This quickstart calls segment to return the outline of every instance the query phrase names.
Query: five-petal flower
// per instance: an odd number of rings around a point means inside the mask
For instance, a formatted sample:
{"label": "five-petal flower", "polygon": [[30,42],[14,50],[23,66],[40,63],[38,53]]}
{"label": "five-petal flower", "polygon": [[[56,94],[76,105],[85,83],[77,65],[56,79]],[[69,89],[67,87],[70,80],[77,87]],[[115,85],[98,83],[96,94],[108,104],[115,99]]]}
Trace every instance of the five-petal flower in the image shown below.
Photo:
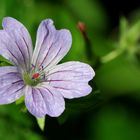
{"label": "five-petal flower", "polygon": [[13,102],[18,99],[22,96],[25,96],[25,104],[30,113],[37,117],[42,117],[48,114],[49,116],[56,117],[60,115],[65,109],[65,105],[64,98],[68,98],[68,99],[80,97],[87,95],[91,92],[92,88],[87,83],[93,78],[95,74],[92,68],[87,64],[75,61],[68,62],[61,64],[57,63],[66,55],[69,50],[71,46],[72,40],[71,34],[67,29],[56,30],[51,19],[43,20],[39,26],[37,33],[37,38],[34,53],[33,51],[31,38],[27,30],[20,22],[15,19],[10,17],[6,17],[3,21],[3,30],[0,30],[0,54],[12,62],[15,66],[6,66],[0,67],[0,104],[8,104]]}

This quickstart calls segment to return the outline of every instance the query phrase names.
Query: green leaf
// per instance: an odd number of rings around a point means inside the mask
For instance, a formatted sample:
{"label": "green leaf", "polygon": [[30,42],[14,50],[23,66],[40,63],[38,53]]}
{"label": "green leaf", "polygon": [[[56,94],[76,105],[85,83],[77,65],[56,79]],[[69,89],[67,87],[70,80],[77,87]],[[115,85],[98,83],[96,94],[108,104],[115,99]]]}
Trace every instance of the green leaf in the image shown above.
{"label": "green leaf", "polygon": [[128,24],[127,20],[123,17],[120,19],[120,28],[119,26],[120,34],[120,38],[121,38],[125,35],[128,28]]}
{"label": "green leaf", "polygon": [[125,53],[129,59],[133,59],[134,58],[136,54],[140,55],[139,53],[140,49],[139,47],[140,45],[139,41],[140,31],[140,20],[136,22],[135,22],[130,26],[125,18],[122,18],[120,21],[120,29],[119,40],[116,44],[115,50],[112,51],[101,58],[101,61],[104,63],[106,63],[116,58],[122,54]]}
{"label": "green leaf", "polygon": [[17,100],[16,100],[15,104],[16,102],[16,105],[23,103],[24,99],[24,96],[23,96]]}
{"label": "green leaf", "polygon": [[140,20],[134,23],[130,26],[129,27],[127,21],[123,18],[122,20],[121,18],[120,27],[120,40],[118,45],[118,49],[120,49],[124,51],[126,51],[126,49],[129,53],[130,54],[134,54],[137,50],[137,45],[139,44],[140,28]]}
{"label": "green leaf", "polygon": [[13,64],[7,59],[0,55],[0,66],[10,66],[8,65],[12,66]]}
{"label": "green leaf", "polygon": [[[33,140],[42,140],[42,136],[38,134],[38,133],[34,131],[32,126],[34,125],[35,120],[34,120],[26,113],[21,112],[19,106],[18,106],[14,104],[10,104],[8,105],[1,105],[0,108],[0,133],[0,139],[9,140],[28,140],[26,139]],[[10,126],[10,132],[9,130],[7,135],[7,129],[8,131]]]}
{"label": "green leaf", "polygon": [[43,131],[45,126],[45,117],[41,118],[36,118],[38,124],[40,129]]}
{"label": "green leaf", "polygon": [[125,55],[121,54],[123,55],[121,55],[113,60],[103,65],[97,70],[96,71],[96,75],[95,80],[98,87],[103,93],[108,94],[114,96],[114,95],[129,94],[133,93],[132,96],[136,95],[138,94],[134,94],[135,93],[139,93],[140,91],[140,84],[139,86],[140,80],[140,70],[139,66],[134,63],[134,61],[129,60],[125,58]]}

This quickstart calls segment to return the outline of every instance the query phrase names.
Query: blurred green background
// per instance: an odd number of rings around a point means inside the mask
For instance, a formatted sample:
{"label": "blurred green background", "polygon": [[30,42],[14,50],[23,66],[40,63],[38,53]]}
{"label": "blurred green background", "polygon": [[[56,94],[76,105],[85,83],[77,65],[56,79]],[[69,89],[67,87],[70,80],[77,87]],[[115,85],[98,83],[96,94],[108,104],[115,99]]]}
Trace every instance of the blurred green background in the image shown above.
{"label": "blurred green background", "polygon": [[[72,48],[66,57],[62,60],[63,62],[72,60],[81,61],[90,64],[94,69],[96,73],[96,76],[90,83],[93,88],[93,92],[88,96],[82,98],[70,100],[66,100],[66,111],[58,118],[52,118],[46,115],[46,122],[44,131],[41,131],[37,124],[36,119],[28,113],[23,113],[25,112],[23,104],[18,105],[14,104],[0,106],[0,140],[78,140],[140,140],[140,9],[140,5],[135,0],[127,2],[106,0],[76,0],[74,1],[68,0],[0,0],[0,22],[6,16],[10,16],[15,18],[22,22],[28,29],[33,39],[33,44],[35,44],[36,32],[38,26],[42,19],[52,18],[57,28],[57,29],[66,28],[70,30],[72,34],[73,40]],[[78,27],[78,22],[83,22],[86,27],[84,34]],[[0,65],[3,65],[3,59],[0,60]]]}

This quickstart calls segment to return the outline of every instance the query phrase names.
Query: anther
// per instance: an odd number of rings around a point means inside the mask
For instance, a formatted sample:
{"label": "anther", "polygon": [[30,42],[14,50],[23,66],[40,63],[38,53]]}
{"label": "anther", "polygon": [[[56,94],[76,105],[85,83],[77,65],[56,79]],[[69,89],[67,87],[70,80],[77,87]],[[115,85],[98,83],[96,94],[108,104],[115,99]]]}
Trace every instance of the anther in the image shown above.
{"label": "anther", "polygon": [[35,73],[32,75],[32,79],[37,79],[41,76],[40,75],[39,73]]}

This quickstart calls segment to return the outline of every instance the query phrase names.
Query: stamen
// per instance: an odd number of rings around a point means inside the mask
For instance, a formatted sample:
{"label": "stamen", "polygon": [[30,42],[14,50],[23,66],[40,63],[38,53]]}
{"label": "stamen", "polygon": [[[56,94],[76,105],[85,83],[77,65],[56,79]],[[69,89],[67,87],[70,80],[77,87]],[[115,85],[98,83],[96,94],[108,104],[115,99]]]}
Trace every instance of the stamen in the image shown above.
{"label": "stamen", "polygon": [[35,69],[35,65],[31,64],[33,69],[34,67]]}

